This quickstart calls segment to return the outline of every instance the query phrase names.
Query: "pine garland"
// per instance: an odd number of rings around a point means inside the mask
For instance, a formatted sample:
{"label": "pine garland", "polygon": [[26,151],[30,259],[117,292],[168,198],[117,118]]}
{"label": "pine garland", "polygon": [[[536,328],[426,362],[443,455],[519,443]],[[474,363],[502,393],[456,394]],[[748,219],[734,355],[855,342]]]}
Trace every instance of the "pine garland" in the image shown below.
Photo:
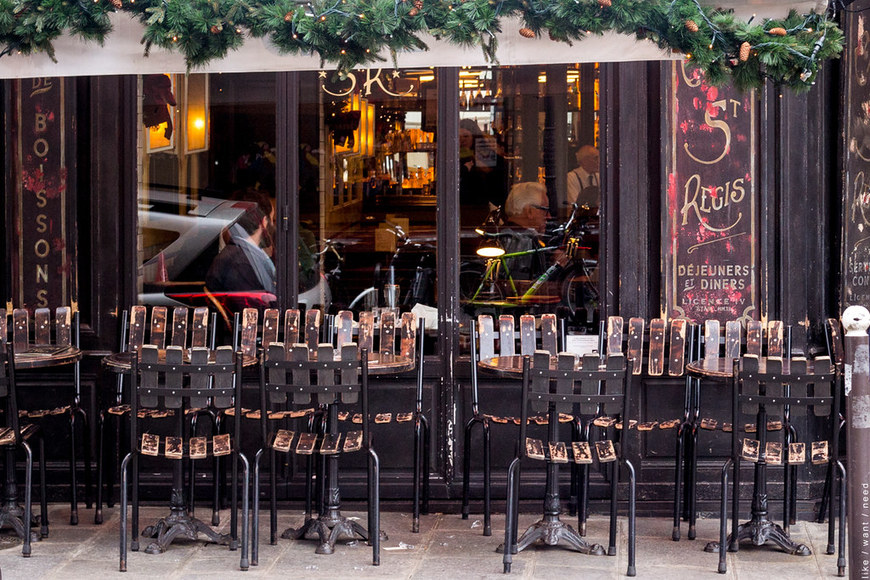
{"label": "pine garland", "polygon": [[54,60],[53,40],[65,33],[102,43],[111,30],[109,14],[121,10],[140,20],[146,29],[143,39],[146,53],[154,46],[181,52],[192,69],[218,59],[242,45],[246,37],[266,37],[283,53],[318,54],[323,62],[334,63],[341,72],[383,61],[383,56],[428,49],[420,37],[424,32],[460,46],[480,46],[489,60],[497,62],[497,36],[502,18],[520,17],[525,36],[548,37],[571,44],[591,34],[602,34],[609,31],[649,39],[660,47],[683,53],[688,61],[704,71],[708,80],[717,85],[730,79],[741,89],[760,87],[765,78],[798,91],[810,89],[822,61],[838,57],[843,48],[843,31],[824,14],[789,14],[785,19],[748,22],[735,18],[732,13],[701,4],[698,0],[215,0],[0,0],[0,54],[45,52]]}

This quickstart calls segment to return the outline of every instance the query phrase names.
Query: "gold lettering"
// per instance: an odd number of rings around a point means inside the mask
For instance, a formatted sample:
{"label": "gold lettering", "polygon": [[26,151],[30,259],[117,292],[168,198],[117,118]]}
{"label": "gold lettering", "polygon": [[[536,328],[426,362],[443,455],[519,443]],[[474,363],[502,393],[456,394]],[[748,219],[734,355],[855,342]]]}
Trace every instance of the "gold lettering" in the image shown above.
{"label": "gold lettering", "polygon": [[44,238],[36,241],[34,245],[34,253],[40,258],[45,258],[49,255],[50,251],[50,247],[48,241]]}
{"label": "gold lettering", "polygon": [[[705,123],[712,128],[721,130],[725,135],[725,143],[723,147],[722,152],[718,157],[710,161],[703,160],[693,155],[689,148],[688,142],[684,142],[684,149],[690,158],[699,163],[707,165],[712,165],[722,160],[730,150],[731,133],[729,125],[725,121],[719,120],[715,120],[710,114],[709,108],[707,108],[704,115]],[[714,106],[725,111],[726,107],[726,100],[721,100],[713,103]]]}
{"label": "gold lettering", "polygon": [[385,87],[380,76],[383,69],[377,69],[373,78],[372,75],[372,69],[366,69],[366,80],[363,85],[365,92],[364,91],[365,96],[371,95],[371,85],[376,83],[384,93],[396,97],[407,96],[411,94],[414,88],[412,84],[406,93],[396,93],[392,92]]}
{"label": "gold lettering", "polygon": [[36,218],[37,227],[36,231],[40,233],[44,233],[48,230],[47,221],[48,217],[44,214],[39,214]]}
{"label": "gold lettering", "polygon": [[32,89],[30,95],[30,97],[50,91],[53,87],[53,82],[51,78],[34,78],[32,84]]}
{"label": "gold lettering", "polygon": [[48,284],[48,270],[46,264],[37,265],[36,274],[36,283],[44,282]]}
{"label": "gold lettering", "polygon": [[37,204],[36,202],[37,207],[42,208],[47,205],[47,199],[46,192],[44,189],[35,193],[37,200]]}
{"label": "gold lettering", "polygon": [[39,300],[38,307],[48,307],[47,293],[47,289],[42,289],[37,292],[37,299]]}
{"label": "gold lettering", "polygon": [[43,138],[39,138],[34,141],[33,148],[34,154],[38,157],[44,157],[48,154],[49,150],[49,145],[47,140]]}
{"label": "gold lettering", "polygon": [[689,79],[686,73],[686,65],[684,60],[680,60],[680,68],[683,79],[687,86],[692,87],[698,87],[701,83],[701,75],[697,74],[695,79]]}
{"label": "gold lettering", "polygon": [[[738,181],[742,184],[743,178],[738,179],[723,186],[713,186],[709,187],[701,186],[701,178],[699,174],[694,174],[686,182],[684,188],[684,200],[680,212],[682,216],[682,225],[688,225],[689,213],[694,213],[701,227],[709,231],[720,232],[728,231],[738,225],[742,218],[742,212],[738,212],[736,219],[732,224],[721,228],[713,227],[709,222],[710,214],[720,212],[730,204],[728,200],[739,201],[745,193],[743,187],[738,187]],[[733,192],[740,191],[739,199],[735,198],[735,193],[728,193],[733,186]]]}
{"label": "gold lettering", "polygon": [[47,129],[47,116],[43,113],[36,113],[34,120],[34,131],[38,133],[43,132]]}
{"label": "gold lettering", "polygon": [[351,83],[350,87],[345,91],[333,92],[328,89],[325,84],[322,84],[321,87],[323,91],[330,95],[338,97],[343,97],[348,95],[352,93],[356,87],[357,81],[355,75],[352,73],[348,73],[346,79],[350,81]]}

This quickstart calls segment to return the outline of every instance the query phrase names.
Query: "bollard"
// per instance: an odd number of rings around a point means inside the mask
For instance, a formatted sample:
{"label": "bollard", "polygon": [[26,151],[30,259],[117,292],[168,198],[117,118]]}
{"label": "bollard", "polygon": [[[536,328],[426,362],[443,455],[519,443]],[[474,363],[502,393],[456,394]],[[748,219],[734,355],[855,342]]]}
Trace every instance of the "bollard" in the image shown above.
{"label": "bollard", "polygon": [[870,324],[870,312],[862,306],[851,306],[843,312],[842,321],[845,331],[844,343],[845,357],[844,380],[845,385],[847,460],[849,474],[847,480],[848,516],[847,520],[848,534],[848,557],[849,575],[851,579],[870,579],[870,509],[870,348],[868,344],[868,328]]}

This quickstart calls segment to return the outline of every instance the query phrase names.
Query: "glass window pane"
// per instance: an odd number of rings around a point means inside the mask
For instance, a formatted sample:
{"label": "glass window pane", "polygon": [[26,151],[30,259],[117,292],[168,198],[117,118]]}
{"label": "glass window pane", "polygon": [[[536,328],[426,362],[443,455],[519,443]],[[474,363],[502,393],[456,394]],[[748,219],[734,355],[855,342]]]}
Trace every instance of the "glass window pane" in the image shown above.
{"label": "glass window pane", "polygon": [[140,166],[138,231],[140,259],[139,302],[145,304],[207,306],[218,308],[228,322],[234,312],[246,306],[262,307],[276,304],[276,268],[273,261],[275,174],[275,74],[192,75],[148,75],[141,78],[142,156]]}
{"label": "glass window pane", "polygon": [[353,71],[346,79],[325,71],[301,74],[300,141],[300,266],[303,274],[323,271],[328,281],[330,312],[346,309],[358,311],[390,307],[405,311],[412,309],[435,317],[435,222],[436,216],[435,161],[437,98],[435,75],[433,69],[374,69]]}
{"label": "glass window pane", "polygon": [[465,314],[512,314],[557,312],[570,315],[571,325],[581,331],[594,330],[598,314],[597,265],[600,196],[598,138],[598,65],[578,65],[464,68],[459,72],[460,110],[459,149],[460,164],[461,240],[460,290]]}

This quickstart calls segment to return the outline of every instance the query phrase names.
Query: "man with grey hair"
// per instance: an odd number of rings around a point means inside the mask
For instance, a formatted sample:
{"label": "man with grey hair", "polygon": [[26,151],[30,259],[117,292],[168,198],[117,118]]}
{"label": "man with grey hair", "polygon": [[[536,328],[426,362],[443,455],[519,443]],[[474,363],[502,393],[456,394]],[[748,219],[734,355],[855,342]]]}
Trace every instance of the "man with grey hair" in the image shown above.
{"label": "man with grey hair", "polygon": [[536,182],[524,182],[513,185],[505,203],[505,225],[501,232],[501,241],[506,253],[531,251],[526,255],[506,259],[506,264],[514,278],[531,280],[546,271],[548,259],[543,252],[530,252],[545,247],[539,236],[544,233],[549,212],[549,202],[545,186]]}
{"label": "man with grey hair", "polygon": [[598,149],[590,145],[583,145],[577,149],[575,153],[578,166],[568,173],[566,181],[566,200],[569,205],[576,202],[579,206],[597,210],[600,205],[600,186],[599,182],[600,158]]}

